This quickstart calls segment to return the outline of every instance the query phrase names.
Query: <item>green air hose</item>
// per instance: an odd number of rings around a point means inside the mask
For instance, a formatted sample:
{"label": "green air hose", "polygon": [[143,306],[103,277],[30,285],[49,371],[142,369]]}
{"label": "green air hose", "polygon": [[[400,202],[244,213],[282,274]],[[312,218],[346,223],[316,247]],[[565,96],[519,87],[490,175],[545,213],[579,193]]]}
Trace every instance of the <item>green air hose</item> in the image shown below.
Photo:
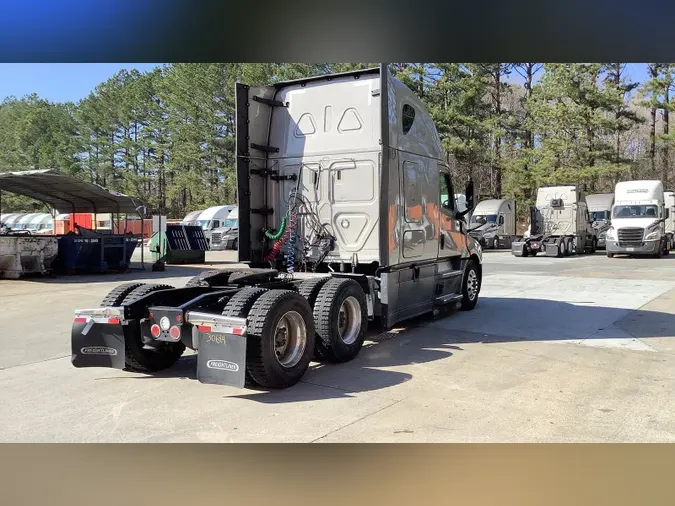
{"label": "green air hose", "polygon": [[278,231],[274,232],[266,230],[264,233],[267,238],[272,240],[276,240],[282,237],[286,229],[287,223],[287,218],[285,215],[281,220],[281,225]]}

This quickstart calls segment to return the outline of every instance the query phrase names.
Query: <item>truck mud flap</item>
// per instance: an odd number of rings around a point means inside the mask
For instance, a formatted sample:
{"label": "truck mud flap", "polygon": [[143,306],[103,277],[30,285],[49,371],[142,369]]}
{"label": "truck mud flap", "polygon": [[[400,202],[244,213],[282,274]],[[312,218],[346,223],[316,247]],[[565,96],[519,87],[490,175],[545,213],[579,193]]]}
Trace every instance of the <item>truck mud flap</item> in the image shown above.
{"label": "truck mud flap", "polygon": [[78,368],[91,367],[100,367],[121,369],[125,368],[125,344],[124,331],[121,320],[123,312],[122,308],[108,307],[101,308],[76,310],[71,332],[71,344],[72,352],[71,361],[73,366]]}
{"label": "truck mud flap", "polygon": [[559,255],[559,241],[555,241],[553,242],[549,242],[545,244],[545,256],[554,257],[558,257]]}
{"label": "truck mud flap", "polygon": [[187,321],[193,325],[193,341],[198,351],[197,364],[197,378],[202,383],[223,385],[244,388],[245,384],[246,356],[246,339],[247,321],[243,318],[236,318],[197,312],[188,312]]}
{"label": "truck mud flap", "polygon": [[524,255],[525,250],[526,246],[526,243],[524,242],[513,242],[511,246],[511,250],[513,255],[519,257],[525,256]]}

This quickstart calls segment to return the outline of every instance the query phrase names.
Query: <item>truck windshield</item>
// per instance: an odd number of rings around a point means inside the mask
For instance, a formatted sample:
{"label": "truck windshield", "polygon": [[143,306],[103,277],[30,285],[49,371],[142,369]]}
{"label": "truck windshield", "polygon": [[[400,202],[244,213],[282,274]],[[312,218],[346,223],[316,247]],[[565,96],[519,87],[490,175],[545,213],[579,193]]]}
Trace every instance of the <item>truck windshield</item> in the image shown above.
{"label": "truck windshield", "polygon": [[614,207],[613,214],[613,218],[627,218],[656,217],[658,216],[658,209],[656,205],[619,205]]}
{"label": "truck windshield", "polygon": [[595,212],[590,212],[590,217],[591,221],[597,221],[608,220],[610,217],[610,211],[593,211]]}
{"label": "truck windshield", "polygon": [[204,230],[208,230],[210,226],[211,222],[211,220],[197,220],[196,223],[196,225],[201,227]]}
{"label": "truck windshield", "polygon": [[486,223],[496,223],[497,221],[497,215],[474,215],[471,219],[471,223],[476,224],[478,224],[482,225]]}

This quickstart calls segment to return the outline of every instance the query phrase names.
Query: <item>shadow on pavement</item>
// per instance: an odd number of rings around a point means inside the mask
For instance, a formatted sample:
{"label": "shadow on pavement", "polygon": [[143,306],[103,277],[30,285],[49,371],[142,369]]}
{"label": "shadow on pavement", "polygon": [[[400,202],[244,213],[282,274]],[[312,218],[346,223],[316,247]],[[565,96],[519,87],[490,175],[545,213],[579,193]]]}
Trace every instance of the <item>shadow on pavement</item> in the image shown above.
{"label": "shadow on pavement", "polygon": [[437,320],[431,326],[444,335],[460,332],[469,332],[474,336],[468,340],[457,335],[453,343],[489,342],[543,341],[601,339],[660,338],[675,336],[675,314],[638,309],[634,310],[629,309],[603,306],[586,300],[562,301],[526,298],[483,297],[474,311],[460,314],[455,318]]}
{"label": "shadow on pavement", "polygon": [[[587,304],[582,301],[571,302],[520,298],[496,298],[484,297],[474,311],[433,318],[429,316],[417,318],[387,332],[371,329],[359,357],[348,363],[340,364],[312,363],[301,383],[287,389],[270,391],[248,387],[239,395],[226,393],[225,397],[250,400],[267,404],[303,402],[351,397],[359,393],[380,391],[410,381],[414,375],[414,367],[406,372],[388,370],[394,367],[421,365],[452,357],[454,353],[463,351],[462,344],[621,338],[669,337],[675,335],[675,315],[662,312],[613,308]],[[166,378],[183,378],[196,380],[197,355],[183,356],[171,369],[145,376],[133,376],[137,379]]]}

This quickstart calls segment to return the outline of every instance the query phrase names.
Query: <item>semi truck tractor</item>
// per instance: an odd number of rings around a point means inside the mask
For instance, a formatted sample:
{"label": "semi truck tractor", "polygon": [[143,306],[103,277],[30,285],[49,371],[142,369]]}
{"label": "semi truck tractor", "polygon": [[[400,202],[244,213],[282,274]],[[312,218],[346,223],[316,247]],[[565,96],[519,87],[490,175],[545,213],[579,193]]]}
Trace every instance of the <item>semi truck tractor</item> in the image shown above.
{"label": "semi truck tractor", "polygon": [[586,198],[591,223],[597,236],[597,249],[605,249],[606,235],[607,230],[610,226],[611,218],[611,211],[614,201],[614,193],[600,194],[587,195]]}
{"label": "semi truck tractor", "polygon": [[504,248],[511,249],[512,244],[516,237],[516,200],[492,199],[482,201],[478,203],[472,213],[469,228],[469,234],[477,240],[483,248],[499,249]]}
{"label": "semi truck tractor", "polygon": [[591,224],[584,192],[577,185],[561,185],[557,186],[546,186],[538,188],[535,205],[530,211],[530,229],[521,240],[514,241],[512,245],[512,254],[520,257],[535,256],[542,251],[546,256],[560,257],[583,253],[594,253],[597,246],[597,238]]}
{"label": "semi truck tractor", "polygon": [[213,230],[217,229],[221,227],[221,222],[226,219],[235,206],[231,205],[223,205],[221,206],[213,206],[201,212],[195,221],[195,225],[201,227],[208,243],[210,243]]}
{"label": "semi truck tractor", "polygon": [[[147,372],[169,368],[188,347],[197,351],[197,376],[200,382],[235,386],[256,385],[268,389],[291,387],[303,377],[312,359],[329,362],[346,362],[356,357],[362,347],[367,326],[374,321],[387,330],[397,323],[441,308],[471,310],[477,305],[482,279],[482,249],[468,233],[461,213],[456,209],[454,183],[444,158],[438,133],[422,102],[382,64],[377,68],[262,86],[236,85],[236,166],[239,208],[238,257],[247,267],[203,272],[180,287],[156,283],[128,283],[113,289],[97,307],[76,310],[72,327],[72,364],[76,367],[108,367]],[[467,210],[473,207],[473,182],[466,184]]]}
{"label": "semi truck tractor", "polygon": [[666,222],[670,216],[670,210],[666,207],[662,181],[656,180],[618,182],[615,187],[615,200],[612,210],[611,227],[607,230],[606,241],[606,253],[609,258],[619,254],[633,256],[646,256],[661,257],[669,252],[666,231]]}
{"label": "semi truck tractor", "polygon": [[238,207],[235,207],[225,219],[221,220],[221,224],[220,228],[214,229],[212,232],[210,247],[211,250],[227,250],[232,249],[236,250],[238,247]]}
{"label": "semi truck tractor", "polygon": [[670,191],[664,191],[665,206],[668,211],[666,220],[665,221],[665,231],[667,239],[667,248],[670,252],[675,246],[675,192],[668,190]]}

